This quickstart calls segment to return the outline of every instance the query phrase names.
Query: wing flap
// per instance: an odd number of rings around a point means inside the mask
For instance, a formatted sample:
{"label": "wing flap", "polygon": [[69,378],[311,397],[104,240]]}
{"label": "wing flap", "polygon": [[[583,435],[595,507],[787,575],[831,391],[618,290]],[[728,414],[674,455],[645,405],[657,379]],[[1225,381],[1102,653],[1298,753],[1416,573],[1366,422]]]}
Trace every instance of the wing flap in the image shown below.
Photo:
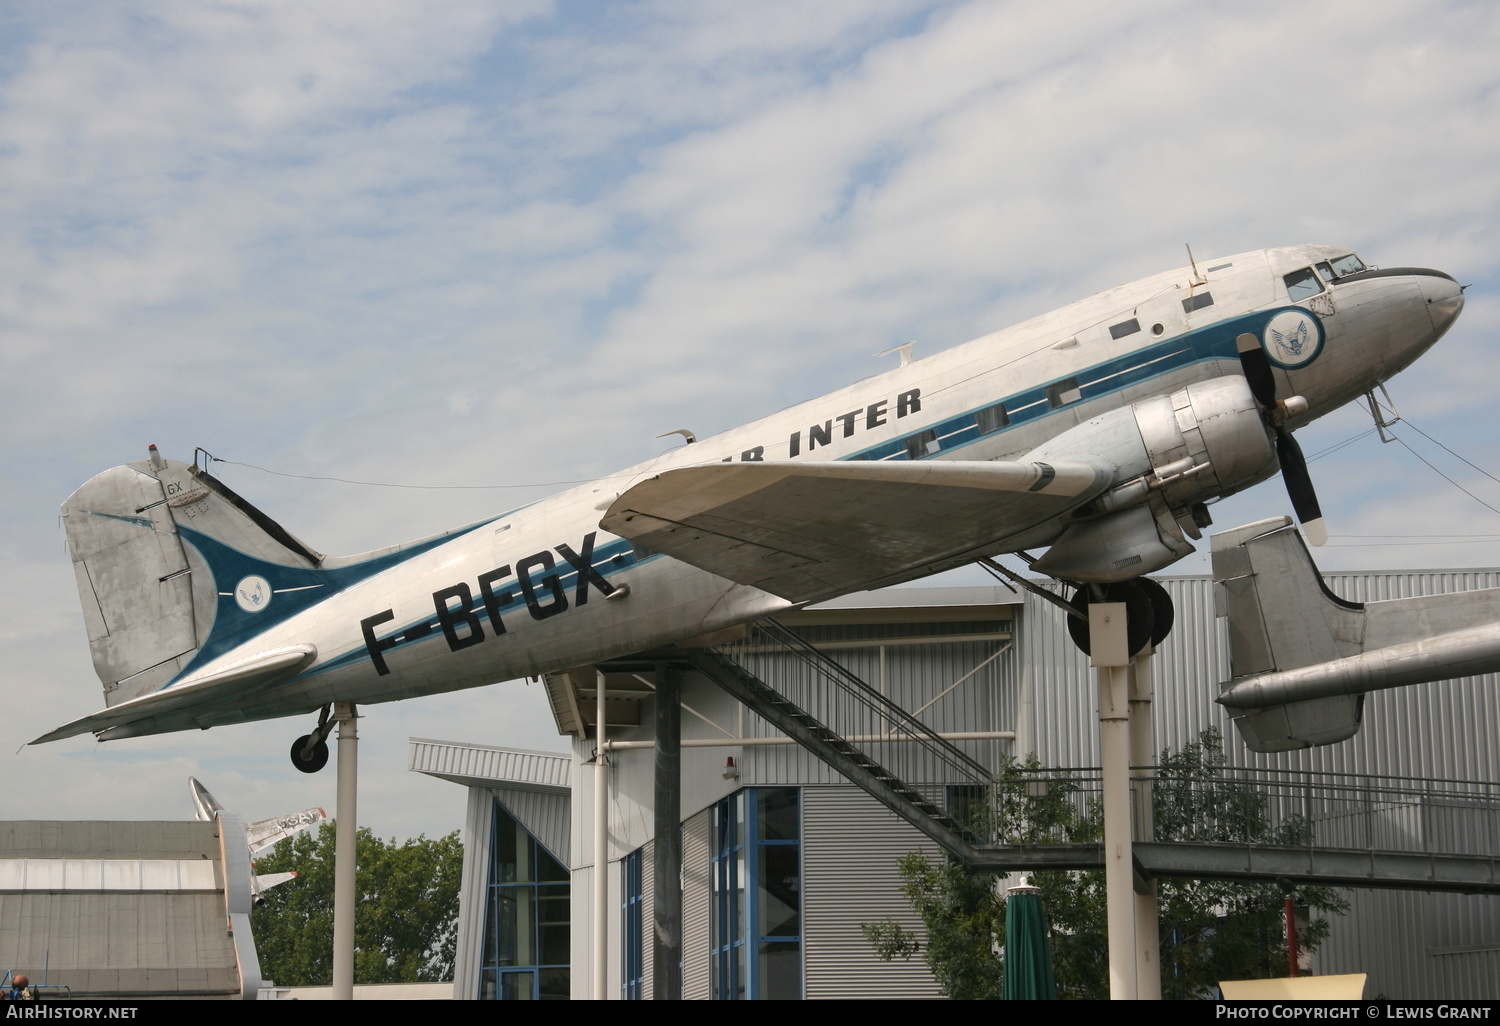
{"label": "wing flap", "polygon": [[1088,500],[1110,484],[1111,472],[1085,463],[950,462],[734,463],[670,470],[632,487],[612,503],[601,522],[603,529],[718,575],[800,602],[859,589],[970,553],[981,554],[1001,539],[1040,524]]}
{"label": "wing flap", "polygon": [[39,744],[87,733],[110,731],[147,718],[189,707],[243,697],[246,691],[279,682],[295,674],[315,660],[318,650],[311,644],[302,644],[279,648],[257,654],[217,671],[188,679],[174,686],[119,704],[69,723],[34,740],[29,744]]}

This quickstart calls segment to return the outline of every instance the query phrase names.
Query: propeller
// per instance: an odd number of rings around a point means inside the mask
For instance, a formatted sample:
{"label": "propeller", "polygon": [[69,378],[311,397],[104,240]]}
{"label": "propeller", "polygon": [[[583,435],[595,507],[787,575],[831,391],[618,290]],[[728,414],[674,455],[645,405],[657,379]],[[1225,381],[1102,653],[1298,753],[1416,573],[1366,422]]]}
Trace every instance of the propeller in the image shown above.
{"label": "propeller", "polygon": [[1276,452],[1284,481],[1296,515],[1310,544],[1320,546],[1326,543],[1328,535],[1314,487],[1300,446],[1284,424],[1288,418],[1307,409],[1307,401],[1298,395],[1279,401],[1275,393],[1275,382],[1271,366],[1258,337],[1247,332],[1236,339],[1237,349],[1247,382],[1254,397],[1266,414],[1267,421],[1274,431]]}

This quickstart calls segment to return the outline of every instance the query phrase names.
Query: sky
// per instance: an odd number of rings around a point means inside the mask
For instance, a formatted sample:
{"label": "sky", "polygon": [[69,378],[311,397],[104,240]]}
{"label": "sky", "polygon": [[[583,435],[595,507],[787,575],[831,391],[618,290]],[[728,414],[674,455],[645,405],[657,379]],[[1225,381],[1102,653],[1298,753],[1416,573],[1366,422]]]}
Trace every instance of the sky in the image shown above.
{"label": "sky", "polygon": [[[61,501],[96,472],[144,456],[149,442],[177,460],[211,452],[215,474],[321,552],[359,552],[476,520],[659,454],[676,427],[707,436],[887,368],[872,354],[909,341],[929,354],[1131,279],[1211,257],[1303,241],[1346,244],[1374,265],[1440,267],[1472,287],[1456,328],[1389,389],[1406,421],[1383,446],[1358,408],[1345,408],[1298,434],[1312,460],[1332,540],[1317,556],[1327,570],[1500,565],[1496,390],[1500,215],[1500,6],[1477,1],[1024,3],[897,0],[782,2],[175,2],[65,0],[0,9],[0,421],[13,462],[0,487],[0,699],[0,819],[187,819],[189,774],[248,819],[334,802],[335,774],[299,775],[286,754],[311,717],[98,744],[87,736],[31,748],[26,741],[102,707],[57,512]],[[383,836],[442,835],[463,825],[463,789],[406,771],[408,735],[563,751],[539,686],[512,681],[454,695],[362,708],[360,821]],[[1220,528],[1288,511],[1285,491],[1273,480],[1214,507]],[[1172,570],[1205,572],[1195,556]]]}

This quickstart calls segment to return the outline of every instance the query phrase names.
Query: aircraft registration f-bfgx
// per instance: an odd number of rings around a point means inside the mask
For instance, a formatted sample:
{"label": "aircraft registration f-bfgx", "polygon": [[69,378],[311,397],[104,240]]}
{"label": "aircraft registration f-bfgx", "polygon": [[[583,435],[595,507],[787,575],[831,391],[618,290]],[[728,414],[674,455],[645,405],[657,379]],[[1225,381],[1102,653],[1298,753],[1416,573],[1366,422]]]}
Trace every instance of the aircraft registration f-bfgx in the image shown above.
{"label": "aircraft registration f-bfgx", "polygon": [[308,547],[205,471],[157,454],[94,476],[62,506],[95,665],[108,707],[50,732],[33,744],[90,732],[104,740],[307,713],[334,702],[375,703],[451,691],[595,662],[699,636],[802,604],[919,577],[993,555],[1048,547],[1031,568],[1075,585],[1120,588],[1187,555],[1209,519],[1205,505],[1282,471],[1303,529],[1315,543],[1327,536],[1293,429],[1373,390],[1432,346],[1463,309],[1462,289],[1448,273],[1420,268],[1369,268],[1345,247],[1307,245],[1246,253],[1123,285],[1017,325],[899,367],[738,429],[685,445],[618,475],[440,535],[352,557],[328,557]]}

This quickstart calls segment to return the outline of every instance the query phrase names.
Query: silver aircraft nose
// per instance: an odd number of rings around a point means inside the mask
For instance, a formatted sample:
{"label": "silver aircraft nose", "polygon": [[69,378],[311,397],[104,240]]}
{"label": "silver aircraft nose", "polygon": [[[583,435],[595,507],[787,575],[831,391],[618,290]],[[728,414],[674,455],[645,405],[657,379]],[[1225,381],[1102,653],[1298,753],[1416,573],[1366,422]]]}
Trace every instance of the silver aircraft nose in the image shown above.
{"label": "silver aircraft nose", "polygon": [[1441,272],[1431,271],[1420,274],[1419,283],[1436,336],[1441,336],[1451,325],[1463,309],[1464,299],[1462,289],[1455,279]]}

